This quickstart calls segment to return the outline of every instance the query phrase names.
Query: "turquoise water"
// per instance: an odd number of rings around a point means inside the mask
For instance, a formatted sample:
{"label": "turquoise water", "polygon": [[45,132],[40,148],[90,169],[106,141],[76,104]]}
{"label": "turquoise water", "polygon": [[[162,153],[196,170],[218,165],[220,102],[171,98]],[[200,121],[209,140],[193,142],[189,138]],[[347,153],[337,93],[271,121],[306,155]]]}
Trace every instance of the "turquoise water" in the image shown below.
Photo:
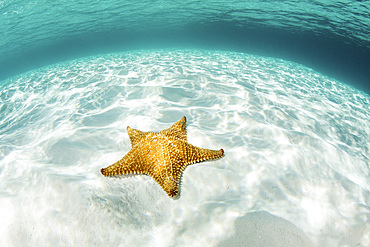
{"label": "turquoise water", "polygon": [[303,64],[324,74],[356,87],[370,94],[369,80],[370,76],[370,6],[369,1],[263,1],[259,0],[247,1],[232,0],[224,1],[220,0],[206,1],[193,0],[179,1],[136,1],[132,0],[120,1],[65,1],[33,0],[11,1],[0,1],[0,65],[0,80],[45,65],[91,55],[137,49],[197,48],[236,51],[281,58]]}
{"label": "turquoise water", "polygon": [[[0,31],[5,34],[0,40],[0,213],[0,246],[312,246],[370,246],[370,168],[370,100],[367,88],[369,38],[368,1],[250,1],[246,2],[236,1],[119,1],[1,1]],[[184,115],[188,118],[188,142],[200,147],[225,150],[225,156],[220,160],[192,165],[185,170],[181,179],[180,198],[172,200],[153,179],[147,176],[107,178],[100,175],[100,169],[114,163],[130,150],[130,142],[126,132],[127,126],[146,131],[158,131],[170,126]]]}

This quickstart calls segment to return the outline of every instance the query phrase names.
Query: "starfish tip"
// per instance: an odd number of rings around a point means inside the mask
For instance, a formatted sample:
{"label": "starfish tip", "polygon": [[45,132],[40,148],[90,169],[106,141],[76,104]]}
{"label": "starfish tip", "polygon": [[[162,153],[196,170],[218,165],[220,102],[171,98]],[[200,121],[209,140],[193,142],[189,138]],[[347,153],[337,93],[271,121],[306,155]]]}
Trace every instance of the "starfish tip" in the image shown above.
{"label": "starfish tip", "polygon": [[168,195],[173,198],[174,197],[176,197],[178,193],[178,191],[170,190],[172,191],[168,192]]}

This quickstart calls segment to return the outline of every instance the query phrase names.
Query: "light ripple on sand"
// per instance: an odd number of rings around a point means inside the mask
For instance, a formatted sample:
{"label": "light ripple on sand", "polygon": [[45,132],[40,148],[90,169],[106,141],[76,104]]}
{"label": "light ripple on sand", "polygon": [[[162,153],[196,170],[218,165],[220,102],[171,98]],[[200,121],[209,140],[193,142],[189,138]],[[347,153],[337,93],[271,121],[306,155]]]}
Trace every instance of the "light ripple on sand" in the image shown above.
{"label": "light ripple on sand", "polygon": [[[265,228],[265,232],[275,234],[282,227],[306,244],[312,241],[315,245],[330,246],[342,244],[367,246],[370,238],[369,228],[366,224],[369,218],[369,153],[370,125],[369,98],[364,94],[302,66],[285,61],[236,53],[185,50],[175,51],[144,51],[91,57],[59,64],[21,75],[1,85],[0,102],[0,210],[3,221],[0,227],[1,245],[44,245],[53,244],[71,246],[112,245],[215,246],[222,240],[235,241],[234,233],[253,234],[248,225],[258,214],[262,219],[261,228],[266,220],[272,222],[276,228]],[[142,130],[162,130],[185,115],[188,119],[188,139],[195,145],[214,149],[223,148],[226,152],[225,158],[212,162],[189,166],[182,176],[179,200],[170,200],[151,177],[141,176],[107,179],[99,174],[100,169],[116,161],[131,148],[125,128],[129,126]],[[280,218],[293,224],[294,228]]]}

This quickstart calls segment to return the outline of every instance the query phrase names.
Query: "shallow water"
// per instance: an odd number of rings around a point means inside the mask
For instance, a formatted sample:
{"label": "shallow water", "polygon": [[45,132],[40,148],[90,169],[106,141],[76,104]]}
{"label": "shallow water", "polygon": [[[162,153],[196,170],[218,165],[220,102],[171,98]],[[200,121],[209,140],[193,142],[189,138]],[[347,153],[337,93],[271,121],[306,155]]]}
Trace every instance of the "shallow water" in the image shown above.
{"label": "shallow water", "polygon": [[[136,51],[89,57],[48,66],[7,80],[0,87],[0,211],[2,222],[0,229],[0,246],[20,246],[26,243],[31,246],[130,246],[134,245],[155,246],[225,246],[239,241],[264,245],[273,243],[277,246],[370,246],[369,210],[370,186],[369,158],[370,154],[370,115],[368,95],[301,65],[281,60],[239,53],[196,50],[160,50],[154,51]],[[220,160],[192,165],[185,169],[181,180],[180,197],[176,200],[171,199],[153,179],[147,176],[133,176],[118,178],[106,178],[99,173],[100,169],[120,159],[131,148],[125,126],[147,131],[158,131],[168,127],[183,116],[188,117],[188,142],[200,147],[225,150],[225,157]]]}

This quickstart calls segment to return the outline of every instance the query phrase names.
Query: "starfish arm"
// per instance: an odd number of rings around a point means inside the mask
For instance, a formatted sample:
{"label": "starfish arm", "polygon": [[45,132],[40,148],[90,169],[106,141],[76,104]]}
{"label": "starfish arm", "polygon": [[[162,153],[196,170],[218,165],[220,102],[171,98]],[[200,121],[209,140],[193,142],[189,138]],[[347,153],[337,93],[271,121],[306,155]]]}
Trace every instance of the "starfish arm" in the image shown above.
{"label": "starfish arm", "polygon": [[178,194],[179,190],[179,179],[177,179],[172,176],[167,176],[169,177],[156,177],[154,178],[155,180],[163,189],[170,197],[174,197]]}
{"label": "starfish arm", "polygon": [[167,136],[181,140],[187,142],[186,122],[186,117],[185,116],[183,117],[169,128],[162,131],[160,133]]}
{"label": "starfish arm", "polygon": [[187,144],[186,147],[187,158],[186,160],[188,164],[198,163],[201,162],[209,160],[213,160],[221,158],[224,154],[224,150],[222,149],[218,150],[214,150],[199,148],[190,144]]}
{"label": "starfish arm", "polygon": [[128,125],[127,130],[127,132],[129,136],[132,147],[133,146],[140,142],[146,135],[146,132],[141,131],[136,129],[130,128]]}
{"label": "starfish arm", "polygon": [[179,185],[180,177],[182,170],[187,166],[183,164],[179,164],[173,163],[175,164],[170,164],[164,167],[162,167],[161,171],[158,171],[154,173],[149,173],[149,175],[153,177],[155,180],[163,189],[170,197],[174,197],[178,194],[179,190]]}
{"label": "starfish arm", "polygon": [[143,160],[142,162],[141,157],[139,154],[140,150],[138,149],[132,149],[120,160],[113,164],[105,168],[101,168],[101,173],[105,176],[112,176],[124,174],[146,174],[146,171],[147,170],[143,169]]}

